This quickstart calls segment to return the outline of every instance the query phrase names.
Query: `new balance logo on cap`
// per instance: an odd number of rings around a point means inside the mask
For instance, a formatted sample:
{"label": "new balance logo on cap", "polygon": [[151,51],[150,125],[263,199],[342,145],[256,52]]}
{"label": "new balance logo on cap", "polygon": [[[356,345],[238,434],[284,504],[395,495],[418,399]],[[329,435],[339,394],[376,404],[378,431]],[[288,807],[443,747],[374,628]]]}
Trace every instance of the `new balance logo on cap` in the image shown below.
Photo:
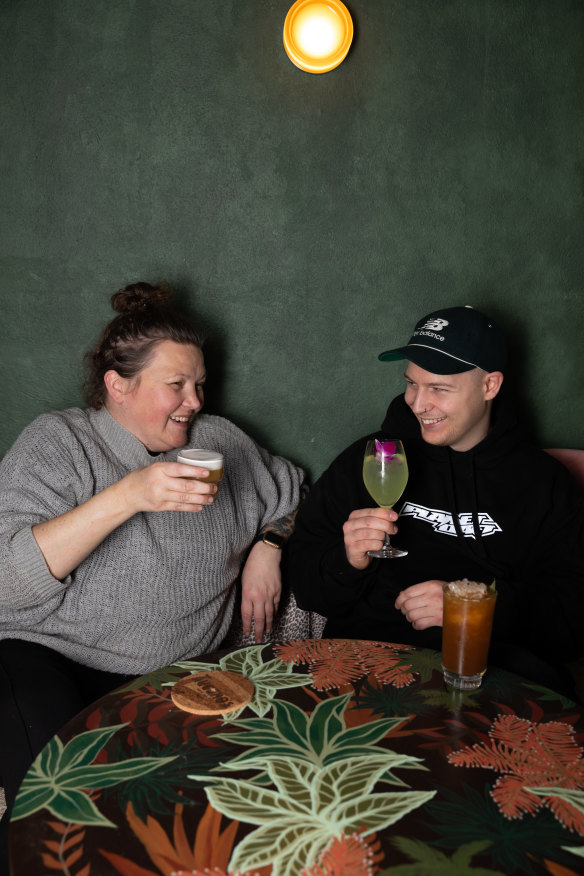
{"label": "new balance logo on cap", "polygon": [[379,355],[379,360],[388,361],[407,359],[430,373],[441,375],[461,373],[478,367],[487,372],[503,371],[507,358],[506,342],[503,334],[486,315],[470,306],[449,308],[431,313],[419,320],[407,345],[389,350]]}
{"label": "new balance logo on cap", "polygon": [[427,320],[421,328],[424,329],[430,329],[434,331],[439,331],[449,324],[448,320],[440,318],[436,318]]}

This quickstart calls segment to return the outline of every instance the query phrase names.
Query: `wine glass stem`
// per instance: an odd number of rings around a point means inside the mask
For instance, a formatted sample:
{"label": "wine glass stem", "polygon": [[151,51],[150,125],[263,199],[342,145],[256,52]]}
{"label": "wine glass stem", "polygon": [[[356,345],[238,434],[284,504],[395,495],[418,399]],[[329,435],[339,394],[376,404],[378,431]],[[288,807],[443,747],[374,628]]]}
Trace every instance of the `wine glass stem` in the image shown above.
{"label": "wine glass stem", "polygon": [[384,543],[383,548],[387,548],[391,547],[390,538],[389,534],[385,532]]}

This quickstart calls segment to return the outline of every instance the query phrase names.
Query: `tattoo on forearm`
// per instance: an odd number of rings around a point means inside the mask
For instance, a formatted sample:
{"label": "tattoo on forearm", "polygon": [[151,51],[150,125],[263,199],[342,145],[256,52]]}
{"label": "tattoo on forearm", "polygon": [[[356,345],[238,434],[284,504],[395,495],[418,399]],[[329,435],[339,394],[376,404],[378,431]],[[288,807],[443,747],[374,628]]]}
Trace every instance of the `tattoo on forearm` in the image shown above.
{"label": "tattoo on forearm", "polygon": [[291,535],[294,529],[294,524],[298,509],[295,509],[293,512],[275,521],[272,521],[261,530],[261,534],[268,532],[273,532],[287,538]]}

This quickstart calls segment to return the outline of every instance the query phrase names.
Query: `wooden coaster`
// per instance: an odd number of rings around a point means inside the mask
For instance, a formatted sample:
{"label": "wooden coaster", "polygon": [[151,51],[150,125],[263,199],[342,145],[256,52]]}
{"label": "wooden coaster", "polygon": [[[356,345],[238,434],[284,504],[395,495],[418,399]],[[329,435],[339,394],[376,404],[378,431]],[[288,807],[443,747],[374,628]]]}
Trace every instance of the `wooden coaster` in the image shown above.
{"label": "wooden coaster", "polygon": [[209,670],[196,673],[181,680],[174,685],[171,691],[172,700],[177,707],[190,713],[204,715],[213,715],[231,712],[244,707],[252,699],[254,692],[254,685],[250,680],[241,674],[225,670]]}

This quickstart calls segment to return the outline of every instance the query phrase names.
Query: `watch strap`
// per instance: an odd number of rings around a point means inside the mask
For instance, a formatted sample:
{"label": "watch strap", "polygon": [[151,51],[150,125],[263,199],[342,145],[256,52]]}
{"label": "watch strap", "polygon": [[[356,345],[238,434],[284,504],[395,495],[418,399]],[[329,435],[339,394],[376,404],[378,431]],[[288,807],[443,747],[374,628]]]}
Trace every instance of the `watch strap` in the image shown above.
{"label": "watch strap", "polygon": [[281,550],[286,543],[287,539],[283,536],[273,531],[268,530],[258,535],[254,541],[254,545],[259,542],[261,542],[277,550]]}

